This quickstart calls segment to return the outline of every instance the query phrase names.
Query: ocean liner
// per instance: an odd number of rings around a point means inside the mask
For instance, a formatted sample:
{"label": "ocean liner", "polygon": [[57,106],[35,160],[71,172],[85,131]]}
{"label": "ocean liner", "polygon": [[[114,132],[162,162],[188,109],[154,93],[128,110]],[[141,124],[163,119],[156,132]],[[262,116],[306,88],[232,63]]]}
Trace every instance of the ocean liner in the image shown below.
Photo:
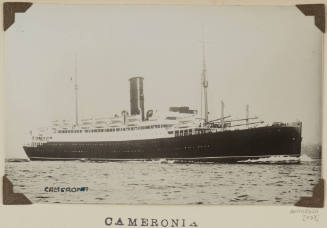
{"label": "ocean liner", "polygon": [[134,77],[129,79],[130,87],[130,113],[122,110],[121,114],[106,118],[92,118],[78,120],[78,95],[77,74],[75,69],[75,122],[54,120],[51,126],[31,131],[30,138],[23,147],[30,160],[83,160],[114,161],[137,160],[143,161],[150,160],[159,160],[178,162],[240,162],[250,159],[266,158],[273,156],[282,156],[299,157],[301,153],[301,144],[302,138],[301,134],[302,122],[286,123],[278,122],[267,124],[257,118],[249,116],[249,107],[246,105],[246,116],[242,119],[234,119],[230,116],[224,116],[224,103],[221,101],[221,116],[209,121],[208,114],[206,65],[203,57],[203,66],[201,78],[201,114],[187,106],[177,107],[170,107],[168,112],[164,115],[153,110],[144,110],[143,77]]}

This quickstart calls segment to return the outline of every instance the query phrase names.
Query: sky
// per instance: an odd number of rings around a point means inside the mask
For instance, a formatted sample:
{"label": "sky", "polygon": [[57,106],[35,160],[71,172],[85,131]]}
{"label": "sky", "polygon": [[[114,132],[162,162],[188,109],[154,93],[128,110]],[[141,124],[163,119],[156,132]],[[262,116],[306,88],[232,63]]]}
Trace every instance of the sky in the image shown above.
{"label": "sky", "polygon": [[285,6],[281,7],[227,6],[126,6],[42,4],[34,4],[24,14],[16,13],[16,22],[5,32],[6,116],[6,157],[25,157],[22,145],[29,130],[42,126],[48,126],[52,120],[74,119],[74,91],[71,79],[74,75],[76,54],[79,89],[79,110],[80,118],[111,116],[124,110],[129,110],[129,89],[128,78],[136,76],[144,77],[145,108],[166,111],[171,106],[189,106],[195,109],[200,107],[200,83],[202,67],[202,44],[205,40],[208,86],[209,119],[216,119],[220,114],[220,100],[225,102],[225,114],[238,118],[244,117],[246,104],[250,104],[250,116],[257,116],[268,123],[276,121],[291,122],[299,120],[303,122],[303,143],[321,143],[321,120],[322,34],[314,25],[314,18],[305,16],[295,7]]}

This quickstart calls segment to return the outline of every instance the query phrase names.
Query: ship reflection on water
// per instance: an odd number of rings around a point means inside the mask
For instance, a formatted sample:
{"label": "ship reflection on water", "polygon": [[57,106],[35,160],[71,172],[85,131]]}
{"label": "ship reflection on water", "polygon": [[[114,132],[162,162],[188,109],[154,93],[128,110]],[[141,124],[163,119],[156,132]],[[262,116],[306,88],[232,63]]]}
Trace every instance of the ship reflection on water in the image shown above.
{"label": "ship reflection on water", "polygon": [[[14,191],[23,193],[34,203],[102,203],[125,204],[204,204],[227,205],[233,204],[238,205],[292,205],[304,196],[311,196],[314,185],[319,182],[321,174],[321,164],[320,160],[303,157],[300,164],[276,164],[276,157],[270,163],[265,159],[266,164],[261,161],[249,161],[249,164],[181,164],[163,160],[150,161],[108,162],[73,161],[31,161],[27,166],[25,162],[6,162],[6,173],[8,177],[14,184]],[[47,187],[70,187],[81,186],[87,187],[89,191],[69,192],[47,192],[43,190]],[[289,158],[278,158],[286,160]]]}

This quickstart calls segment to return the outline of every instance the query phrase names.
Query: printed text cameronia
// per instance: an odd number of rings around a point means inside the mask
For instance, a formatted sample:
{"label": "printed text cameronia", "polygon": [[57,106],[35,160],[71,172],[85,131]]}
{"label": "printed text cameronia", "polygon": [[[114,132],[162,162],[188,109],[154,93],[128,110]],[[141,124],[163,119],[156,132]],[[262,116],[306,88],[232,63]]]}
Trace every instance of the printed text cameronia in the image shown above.
{"label": "printed text cameronia", "polygon": [[107,217],[105,219],[105,225],[108,226],[123,227],[121,226],[140,227],[198,227],[198,226],[197,222],[193,221],[191,222],[187,222],[185,218],[178,219],[176,218],[165,218],[161,219],[153,218],[134,218],[130,217],[126,218],[117,217],[119,218]]}

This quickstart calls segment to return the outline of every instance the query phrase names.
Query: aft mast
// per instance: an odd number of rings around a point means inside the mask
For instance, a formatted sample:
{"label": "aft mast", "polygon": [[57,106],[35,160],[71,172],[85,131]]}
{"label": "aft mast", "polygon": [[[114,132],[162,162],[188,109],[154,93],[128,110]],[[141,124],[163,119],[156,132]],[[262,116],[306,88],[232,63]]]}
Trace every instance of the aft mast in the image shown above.
{"label": "aft mast", "polygon": [[78,112],[78,90],[77,73],[77,55],[75,52],[75,68],[74,77],[75,81],[74,85],[75,95],[75,125],[77,126],[79,125]]}

